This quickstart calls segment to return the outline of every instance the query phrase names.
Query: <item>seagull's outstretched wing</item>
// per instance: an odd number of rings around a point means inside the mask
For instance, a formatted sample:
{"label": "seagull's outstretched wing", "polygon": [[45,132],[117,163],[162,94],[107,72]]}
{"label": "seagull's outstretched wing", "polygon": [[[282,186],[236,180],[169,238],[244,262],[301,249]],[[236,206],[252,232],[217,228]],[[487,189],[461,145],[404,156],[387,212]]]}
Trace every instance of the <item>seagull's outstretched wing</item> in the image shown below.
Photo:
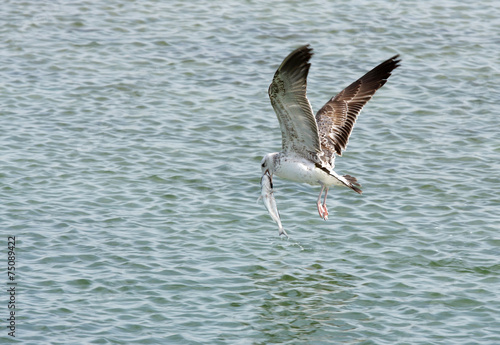
{"label": "seagull's outstretched wing", "polygon": [[269,96],[273,107],[277,115],[279,121],[282,134],[282,145],[283,151],[288,152],[292,151],[300,155],[307,157],[311,154],[315,155],[320,152],[320,144],[317,124],[313,114],[311,106],[306,96],[307,77],[310,66],[309,61],[312,55],[312,49],[307,45],[295,50],[286,57],[275,73],[273,80],[269,88]]}
{"label": "seagull's outstretched wing", "polygon": [[321,149],[323,152],[322,158],[323,162],[333,167],[334,163],[335,154],[341,155],[343,150],[345,150],[350,135],[357,117],[363,107],[372,97],[378,89],[384,85],[390,76],[392,71],[399,66],[399,55],[396,55],[376,67],[367,73],[362,77],[347,87],[329,101],[320,109],[316,115],[316,120],[318,128],[321,145]]}

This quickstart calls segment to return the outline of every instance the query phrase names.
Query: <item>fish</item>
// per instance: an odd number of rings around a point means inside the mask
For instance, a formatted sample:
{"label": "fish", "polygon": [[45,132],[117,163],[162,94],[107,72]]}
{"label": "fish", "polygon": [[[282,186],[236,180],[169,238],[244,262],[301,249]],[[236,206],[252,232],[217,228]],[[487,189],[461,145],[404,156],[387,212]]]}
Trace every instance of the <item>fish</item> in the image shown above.
{"label": "fish", "polygon": [[266,172],[262,176],[260,183],[261,187],[261,194],[258,200],[263,199],[264,204],[269,213],[271,217],[278,225],[279,231],[279,235],[284,235],[289,238],[288,234],[287,234],[282,225],[273,192],[273,188],[272,179],[270,175]]}

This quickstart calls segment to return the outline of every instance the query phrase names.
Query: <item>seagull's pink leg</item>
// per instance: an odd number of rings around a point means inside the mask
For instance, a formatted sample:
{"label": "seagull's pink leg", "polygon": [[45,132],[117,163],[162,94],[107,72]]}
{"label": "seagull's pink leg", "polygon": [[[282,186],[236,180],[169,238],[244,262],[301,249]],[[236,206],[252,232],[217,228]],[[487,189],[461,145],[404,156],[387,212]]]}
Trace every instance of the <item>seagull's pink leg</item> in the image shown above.
{"label": "seagull's pink leg", "polygon": [[[322,185],[322,188],[320,192],[317,200],[317,204],[318,212],[321,218],[325,220],[327,219],[328,214],[326,210],[321,204],[321,198],[323,191],[326,187],[325,185]],[[325,210],[326,211],[326,215],[325,212]]]}
{"label": "seagull's pink leg", "polygon": [[329,188],[327,187],[326,186],[325,194],[324,196],[322,208],[323,208],[324,215],[323,219],[326,220],[328,219],[328,212],[326,204],[326,201]]}

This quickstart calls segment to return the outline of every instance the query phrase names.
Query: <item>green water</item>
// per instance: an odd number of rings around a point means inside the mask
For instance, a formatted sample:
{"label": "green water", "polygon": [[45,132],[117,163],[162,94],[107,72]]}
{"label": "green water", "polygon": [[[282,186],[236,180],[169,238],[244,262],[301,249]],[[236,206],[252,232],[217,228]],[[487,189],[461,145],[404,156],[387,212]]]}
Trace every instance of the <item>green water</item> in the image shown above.
{"label": "green water", "polygon": [[[178,1],[28,1],[3,3],[0,30],[0,142],[0,224],[3,268],[0,343],[34,344],[500,344],[500,196],[500,150],[498,105],[500,101],[500,5],[494,1],[471,2],[447,1]],[[315,202],[320,189],[275,179],[276,199],[289,240],[278,238],[278,231],[258,197],[261,156],[281,149],[280,128],[267,96],[267,88],[278,65],[291,50],[308,42],[315,49],[307,92],[315,110],[344,87],[387,58],[399,53],[403,63],[362,112],[344,156],[336,160],[336,172],[356,176],[363,186],[363,196],[338,187],[329,193],[330,220],[326,222],[318,217]],[[7,236],[16,236],[16,338],[8,336]]]}

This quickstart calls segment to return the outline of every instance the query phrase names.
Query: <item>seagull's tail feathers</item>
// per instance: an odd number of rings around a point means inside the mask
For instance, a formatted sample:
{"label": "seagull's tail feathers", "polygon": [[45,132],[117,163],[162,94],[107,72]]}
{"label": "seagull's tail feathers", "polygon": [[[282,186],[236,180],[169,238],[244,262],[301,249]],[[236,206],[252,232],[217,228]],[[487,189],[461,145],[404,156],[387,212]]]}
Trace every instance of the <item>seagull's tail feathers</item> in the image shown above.
{"label": "seagull's tail feathers", "polygon": [[362,190],[356,187],[360,187],[362,186],[358,183],[356,178],[352,176],[348,175],[339,175],[334,171],[323,166],[317,163],[316,166],[317,167],[325,172],[331,176],[335,177],[336,179],[349,188],[353,190],[359,194],[362,194]]}
{"label": "seagull's tail feathers", "polygon": [[340,177],[344,178],[339,180],[345,184],[345,185],[353,190],[359,194],[362,194],[362,190],[359,188],[357,188],[357,186],[361,187],[362,186],[358,183],[356,178],[352,176],[348,175],[344,175]]}

